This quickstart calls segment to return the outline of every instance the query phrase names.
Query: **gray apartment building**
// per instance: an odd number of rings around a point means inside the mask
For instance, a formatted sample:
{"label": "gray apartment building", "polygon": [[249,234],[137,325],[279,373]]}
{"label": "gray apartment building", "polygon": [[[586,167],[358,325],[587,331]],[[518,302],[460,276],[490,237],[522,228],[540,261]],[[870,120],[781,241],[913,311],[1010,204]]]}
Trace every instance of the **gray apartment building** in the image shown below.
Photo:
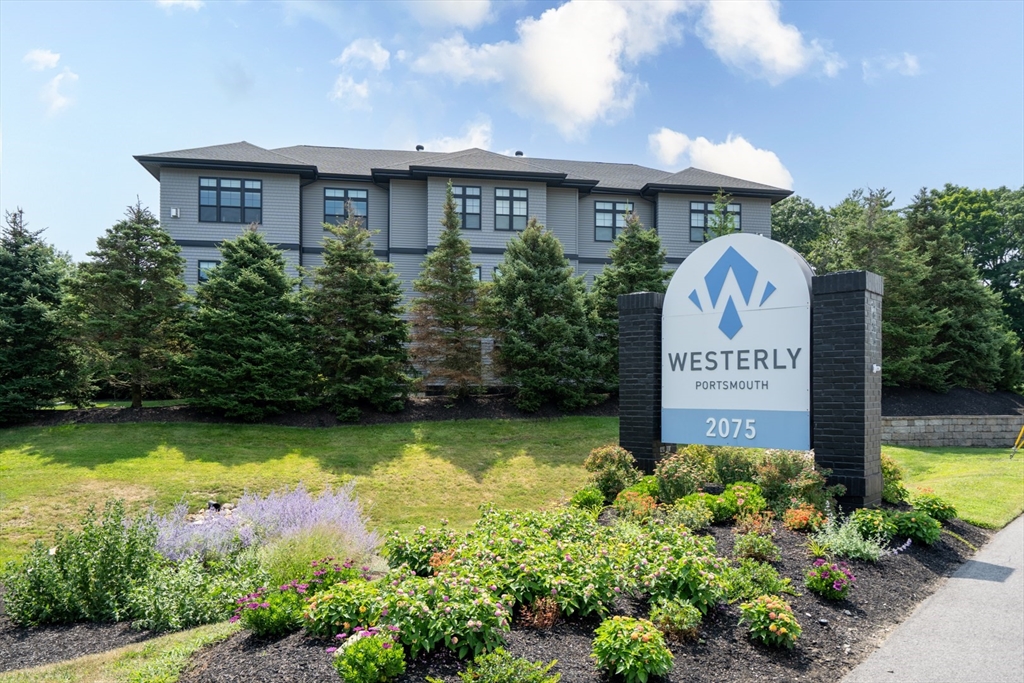
{"label": "gray apartment building", "polygon": [[573,267],[590,281],[609,261],[608,252],[627,212],[636,211],[645,225],[659,231],[671,269],[703,242],[708,215],[713,209],[713,194],[721,189],[734,197],[729,207],[742,231],[771,237],[770,207],[792,191],[692,168],[675,173],[629,164],[562,160],[503,155],[475,148],[449,153],[305,146],[265,149],[243,142],[134,157],[160,182],[160,222],[178,243],[187,262],[185,279],[194,287],[219,260],[218,243],[237,236],[253,221],[269,241],[281,248],[295,275],[298,267],[312,268],[322,264],[323,241],[331,236],[322,223],[345,220],[346,204],[367,222],[378,257],[393,263],[408,297],[425,256],[438,242],[446,186],[450,179],[480,280],[490,281],[508,242],[533,216],[559,238]]}

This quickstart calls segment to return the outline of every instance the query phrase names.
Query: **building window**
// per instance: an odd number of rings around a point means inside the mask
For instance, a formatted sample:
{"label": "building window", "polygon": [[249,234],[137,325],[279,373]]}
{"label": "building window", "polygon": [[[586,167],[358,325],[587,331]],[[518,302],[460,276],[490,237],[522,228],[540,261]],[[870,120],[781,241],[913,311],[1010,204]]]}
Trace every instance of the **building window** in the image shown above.
{"label": "building window", "polygon": [[481,229],[481,187],[452,186],[453,196],[460,219],[460,223],[463,229],[476,230]]}
{"label": "building window", "polygon": [[206,178],[200,177],[199,182],[199,218],[200,222],[262,223],[262,196],[261,181],[253,180]]}
{"label": "building window", "polygon": [[473,277],[474,281],[479,282],[482,280],[482,266],[474,266],[474,272]]}
{"label": "building window", "polygon": [[200,260],[198,263],[198,282],[203,283],[208,282],[210,271],[219,266],[220,261],[214,260]]}
{"label": "building window", "polygon": [[612,202],[596,201],[595,206],[595,240],[601,242],[609,242],[614,240],[626,226],[626,215],[633,213],[634,207],[633,202]]}
{"label": "building window", "polygon": [[528,190],[521,189],[495,188],[495,230],[515,230],[520,231],[525,229],[527,223],[528,209]]}
{"label": "building window", "polygon": [[493,267],[492,272],[492,279],[495,279],[500,276],[500,266],[495,266]]}
{"label": "building window", "polygon": [[348,219],[346,204],[351,204],[353,215],[358,218],[361,225],[366,226],[368,203],[368,190],[342,189],[336,189],[326,188],[324,198],[324,222],[331,224],[342,224]]}
{"label": "building window", "polygon": [[[706,242],[708,231],[714,232],[715,224],[715,202],[690,202],[690,242]],[[728,212],[733,218],[735,231],[741,231],[741,204],[728,204]]]}

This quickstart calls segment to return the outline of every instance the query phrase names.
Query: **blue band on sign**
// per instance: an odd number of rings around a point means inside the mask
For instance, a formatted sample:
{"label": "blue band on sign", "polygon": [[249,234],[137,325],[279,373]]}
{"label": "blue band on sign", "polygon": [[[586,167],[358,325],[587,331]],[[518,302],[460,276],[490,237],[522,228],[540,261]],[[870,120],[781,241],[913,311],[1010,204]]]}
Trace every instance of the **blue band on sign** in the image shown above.
{"label": "blue band on sign", "polygon": [[808,450],[810,446],[810,412],[799,411],[734,410],[716,409],[673,409],[663,408],[662,413],[662,443],[718,445],[795,450]]}

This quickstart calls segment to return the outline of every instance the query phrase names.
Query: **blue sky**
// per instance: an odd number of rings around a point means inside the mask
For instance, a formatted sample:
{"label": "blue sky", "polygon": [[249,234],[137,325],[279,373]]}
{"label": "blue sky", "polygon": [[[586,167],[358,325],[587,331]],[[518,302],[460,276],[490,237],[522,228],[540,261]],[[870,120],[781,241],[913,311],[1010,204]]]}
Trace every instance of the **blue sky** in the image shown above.
{"label": "blue sky", "polygon": [[24,208],[27,220],[51,242],[80,260],[136,196],[156,209],[159,185],[131,156],[245,140],[268,149],[295,144],[441,150],[477,147],[527,156],[629,162],[670,170],[692,166],[787,187],[823,205],[835,204],[856,187],[888,187],[902,205],[920,188],[950,182],[975,187],[1024,186],[1024,2],[569,2],[565,3],[440,1],[358,3],[170,0],[102,3],[1,0],[0,13],[0,209]]}

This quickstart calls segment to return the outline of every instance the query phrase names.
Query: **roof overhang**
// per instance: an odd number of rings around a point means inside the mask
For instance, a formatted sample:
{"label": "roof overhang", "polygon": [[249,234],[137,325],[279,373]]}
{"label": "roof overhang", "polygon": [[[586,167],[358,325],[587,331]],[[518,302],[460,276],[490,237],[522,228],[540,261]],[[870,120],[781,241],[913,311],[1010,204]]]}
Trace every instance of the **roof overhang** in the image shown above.
{"label": "roof overhang", "polygon": [[475,178],[504,181],[541,182],[551,186],[566,186],[567,174],[520,171],[506,171],[482,169],[450,168],[431,166],[421,166],[411,165],[406,169],[380,168],[371,170],[375,181],[379,181],[395,179],[407,179],[424,180],[431,177],[466,178]]}
{"label": "roof overhang", "polygon": [[680,194],[693,194],[704,195],[713,194],[720,190],[734,197],[745,197],[770,199],[773,204],[793,194],[792,190],[776,189],[759,189],[723,187],[719,188],[704,186],[668,184],[658,183],[648,183],[640,191],[640,195],[652,198],[659,193]]}
{"label": "roof overhang", "polygon": [[317,170],[316,166],[249,162],[225,161],[219,161],[199,159],[171,158],[159,156],[141,156],[133,156],[137,161],[158,180],[160,179],[160,169],[164,167],[220,171],[228,171],[268,173],[297,175],[301,178],[311,180],[317,178]]}

